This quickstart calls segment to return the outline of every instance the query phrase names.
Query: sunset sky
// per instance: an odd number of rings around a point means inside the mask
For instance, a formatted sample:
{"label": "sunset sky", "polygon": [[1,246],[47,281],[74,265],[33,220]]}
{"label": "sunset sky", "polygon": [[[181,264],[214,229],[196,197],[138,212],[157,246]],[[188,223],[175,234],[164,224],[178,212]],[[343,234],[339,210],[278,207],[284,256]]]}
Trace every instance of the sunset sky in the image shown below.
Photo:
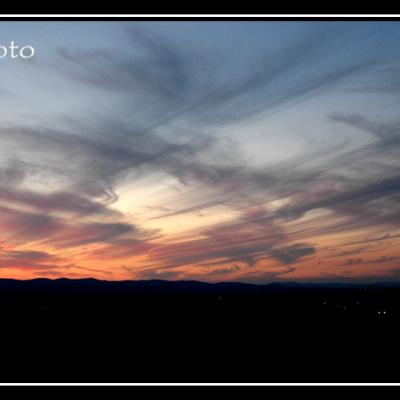
{"label": "sunset sky", "polygon": [[90,277],[109,280],[142,279],[265,282],[282,281],[361,282],[400,280],[400,26],[398,22],[107,22],[0,22],[0,44],[34,45],[36,52],[32,59],[0,59],[0,278],[77,278]]}

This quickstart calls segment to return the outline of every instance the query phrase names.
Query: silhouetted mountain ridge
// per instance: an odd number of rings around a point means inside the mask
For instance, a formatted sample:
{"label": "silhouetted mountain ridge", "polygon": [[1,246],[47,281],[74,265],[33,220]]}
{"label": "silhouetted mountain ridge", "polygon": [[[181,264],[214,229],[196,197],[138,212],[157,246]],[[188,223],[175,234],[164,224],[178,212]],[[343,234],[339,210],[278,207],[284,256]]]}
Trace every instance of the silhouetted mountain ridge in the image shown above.
{"label": "silhouetted mountain ridge", "polygon": [[53,292],[105,293],[128,294],[180,294],[190,295],[211,294],[257,294],[279,292],[295,292],[299,291],[304,292],[311,291],[354,290],[358,291],[367,288],[371,290],[388,287],[400,287],[399,283],[384,282],[363,284],[359,283],[317,283],[307,282],[303,283],[295,282],[279,282],[263,284],[257,284],[238,282],[222,282],[212,283],[193,280],[184,280],[174,281],[153,279],[151,280],[128,280],[118,281],[100,280],[93,278],[74,279],[64,278],[55,279],[39,278],[28,280],[0,279],[0,288],[2,292],[7,291],[20,291],[39,292],[44,293],[48,291]]}

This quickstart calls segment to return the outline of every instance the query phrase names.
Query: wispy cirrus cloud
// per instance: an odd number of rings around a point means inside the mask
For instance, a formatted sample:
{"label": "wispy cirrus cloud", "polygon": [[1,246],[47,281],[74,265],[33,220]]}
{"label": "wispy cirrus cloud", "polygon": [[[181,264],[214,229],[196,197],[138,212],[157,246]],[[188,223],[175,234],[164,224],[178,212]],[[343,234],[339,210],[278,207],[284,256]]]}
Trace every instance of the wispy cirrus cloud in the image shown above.
{"label": "wispy cirrus cloud", "polygon": [[[14,248],[4,255],[4,263],[40,269],[41,265],[55,264],[47,269],[53,273],[72,270],[57,258],[63,252],[79,255],[85,263],[72,264],[77,268],[86,268],[87,262],[103,264],[129,276],[179,279],[187,277],[254,279],[277,279],[297,272],[301,265],[318,256],[325,250],[320,238],[389,232],[394,237],[399,223],[400,178],[397,172],[400,124],[393,118],[382,118],[348,107],[347,95],[357,93],[353,82],[362,77],[377,77],[363,92],[390,93],[384,78],[390,75],[395,90],[396,60],[384,54],[378,45],[388,32],[359,25],[355,27],[308,25],[286,39],[266,40],[263,46],[250,36],[248,47],[258,50],[236,49],[241,56],[239,63],[223,40],[213,43],[206,34],[202,46],[187,46],[177,33],[165,34],[133,24],[122,25],[121,48],[109,48],[100,41],[82,47],[72,43],[56,49],[52,62],[33,65],[72,88],[87,105],[86,109],[35,116],[33,121],[28,118],[0,121],[0,225],[2,239]],[[281,161],[270,162],[275,153],[286,153],[292,141],[273,144],[282,131],[273,126],[273,116],[280,113],[293,120],[292,137],[307,137],[308,145]],[[167,231],[179,228],[184,234],[168,236]],[[315,124],[320,131],[320,136],[301,130],[312,130]],[[298,109],[308,113],[306,118],[295,114]],[[194,215],[209,222],[194,223]],[[142,185],[150,180],[157,190]],[[314,105],[312,112],[306,110],[309,103]],[[180,190],[168,191],[172,184]],[[263,143],[267,136],[272,144]]]}

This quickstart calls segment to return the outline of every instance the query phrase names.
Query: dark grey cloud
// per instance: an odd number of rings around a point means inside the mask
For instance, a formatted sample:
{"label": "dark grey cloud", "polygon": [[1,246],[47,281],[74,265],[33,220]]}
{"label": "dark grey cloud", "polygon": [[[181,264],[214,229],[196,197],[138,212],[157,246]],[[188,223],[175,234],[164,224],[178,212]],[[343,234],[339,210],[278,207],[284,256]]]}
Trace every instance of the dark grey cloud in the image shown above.
{"label": "dark grey cloud", "polygon": [[29,250],[20,250],[16,251],[15,250],[11,251],[2,251],[2,255],[3,259],[5,257],[13,260],[14,261],[19,260],[23,260],[44,261],[53,260],[53,261],[57,259],[57,257],[50,254],[46,252],[41,251]]}
{"label": "dark grey cloud", "polygon": [[298,217],[303,215],[308,211],[323,208],[331,208],[340,207],[344,204],[350,204],[350,208],[355,208],[359,205],[362,205],[376,199],[388,196],[394,195],[400,192],[400,176],[382,181],[369,183],[353,190],[336,193],[326,197],[310,203],[296,206],[296,205],[281,209],[279,213],[280,216],[289,218],[293,215]]}
{"label": "dark grey cloud", "polygon": [[330,116],[332,121],[339,122],[344,124],[361,130],[373,134],[383,142],[387,142],[392,143],[394,138],[395,139],[399,140],[400,128],[400,120],[395,123],[388,124],[388,122],[380,123],[373,121],[366,117],[359,114],[351,114],[335,113]]}
{"label": "dark grey cloud", "polygon": [[0,228],[2,232],[2,237],[9,243],[15,245],[34,243],[46,244],[54,248],[69,248],[88,245],[95,243],[108,244],[122,245],[114,240],[129,236],[131,240],[144,241],[148,240],[148,233],[138,229],[135,225],[129,223],[119,222],[93,222],[83,221],[78,218],[65,218],[58,216],[53,216],[45,213],[28,211],[21,209],[17,209],[10,207],[0,206]]}
{"label": "dark grey cloud", "polygon": [[76,247],[96,243],[106,243],[121,236],[129,234],[134,234],[135,230],[135,226],[131,224],[121,223],[105,223],[96,222],[92,223],[84,223],[73,225],[70,224],[63,227],[59,234],[49,238],[49,244],[56,247]]}
{"label": "dark grey cloud", "polygon": [[344,265],[349,266],[347,265],[359,264],[363,262],[363,258],[358,258],[356,259],[348,259],[345,263]]}
{"label": "dark grey cloud", "polygon": [[3,238],[6,238],[12,242],[17,243],[28,243],[32,241],[43,239],[52,235],[61,230],[63,225],[57,218],[45,214],[25,211],[3,206],[0,206],[0,224]]}
{"label": "dark grey cloud", "polygon": [[259,271],[261,270],[255,271],[248,271],[241,275],[240,280],[242,282],[249,283],[253,283],[260,284],[260,282],[265,283],[275,282],[284,278],[286,274],[296,271],[297,268],[290,266],[285,266],[285,270],[279,270]]}
{"label": "dark grey cloud", "polygon": [[233,272],[236,272],[242,269],[241,268],[239,265],[233,265],[232,267],[224,268],[218,268],[213,270],[208,273],[208,276],[224,275],[229,274]]}
{"label": "dark grey cloud", "polygon": [[286,247],[272,250],[270,254],[284,264],[291,264],[297,262],[301,258],[307,256],[312,255],[316,253],[315,247],[305,244],[299,243]]}
{"label": "dark grey cloud", "polygon": [[72,192],[59,191],[46,194],[24,189],[4,186],[0,186],[0,202],[5,203],[10,203],[17,205],[25,206],[35,210],[49,213],[54,212],[69,212],[80,215],[88,215],[92,214],[105,215],[114,215],[118,213],[106,207],[102,204],[91,200]]}
{"label": "dark grey cloud", "polygon": [[47,252],[32,250],[6,250],[0,247],[0,268],[11,268],[25,270],[39,270],[37,271],[51,270],[56,268],[56,264],[63,260],[59,257]]}
{"label": "dark grey cloud", "polygon": [[122,48],[109,50],[104,49],[82,50],[62,47],[58,49],[58,53],[63,61],[63,66],[61,70],[72,78],[89,85],[113,92],[133,93],[139,91],[147,96],[158,96],[160,100],[176,102],[184,96],[193,78],[191,74],[194,70],[201,71],[197,63],[204,57],[190,53],[183,54],[176,44],[157,34],[144,30],[128,28],[124,31],[126,36],[121,38]]}
{"label": "dark grey cloud", "polygon": [[350,246],[360,244],[367,244],[384,241],[389,241],[396,240],[400,238],[400,235],[392,235],[387,233],[387,234],[373,238],[366,238],[361,240],[353,241],[350,242],[343,245],[344,246]]}
{"label": "dark grey cloud", "polygon": [[47,252],[32,250],[7,250],[0,247],[0,269],[2,268],[22,270],[31,272],[41,276],[63,276],[67,270],[70,276],[80,277],[81,274],[73,272],[73,270],[84,271],[84,276],[85,274],[99,273],[106,276],[111,276],[113,271],[84,267],[71,263],[67,263],[67,261],[64,257]]}
{"label": "dark grey cloud", "polygon": [[24,179],[26,175],[26,168],[23,163],[17,160],[13,159],[6,164],[0,168],[0,185],[4,185],[7,187],[12,187],[17,185],[21,183]]}
{"label": "dark grey cloud", "polygon": [[373,77],[357,85],[354,89],[354,91],[360,92],[368,94],[393,95],[397,96],[400,92],[400,65],[398,62],[394,62],[387,65],[377,67],[373,72]]}
{"label": "dark grey cloud", "polygon": [[[341,58],[342,48],[340,41],[341,36],[337,29],[314,29],[295,37],[283,47],[267,50],[254,59],[247,60],[248,66],[239,72],[229,68],[229,54],[215,55],[215,51],[202,48],[202,52],[191,50],[154,32],[137,28],[127,28],[126,35],[127,41],[122,40],[124,50],[120,52],[101,49],[86,51],[62,48],[58,50],[62,61],[57,68],[80,82],[112,92],[121,92],[140,95],[144,115],[150,115],[148,110],[155,110],[159,120],[185,118],[197,123],[224,123],[241,118],[247,118],[259,112],[293,103],[319,93],[353,74],[370,67],[375,61],[375,54],[371,53],[367,59]],[[133,95],[130,101],[125,99],[124,106],[135,103]],[[358,39],[349,32],[346,40]],[[146,107],[146,100],[151,102],[151,107]],[[308,73],[311,67],[314,73]]]}
{"label": "dark grey cloud", "polygon": [[360,257],[355,259],[355,258],[348,259],[343,265],[344,266],[354,265],[367,264],[386,263],[400,260],[400,256],[381,256],[381,257],[370,259],[365,259]]}
{"label": "dark grey cloud", "polygon": [[189,143],[178,144],[169,141],[155,133],[137,134],[133,132],[128,136],[124,128],[110,127],[106,123],[103,127],[90,131],[86,129],[85,133],[79,132],[44,128],[24,127],[4,128],[0,134],[0,142],[5,146],[9,145],[17,146],[19,155],[23,154],[31,172],[46,173],[60,178],[71,191],[81,192],[83,196],[100,197],[109,202],[115,201],[114,186],[128,174],[132,173],[140,176],[146,173],[158,172],[162,171],[173,174],[177,171],[183,171],[186,167],[190,166],[187,160],[193,158],[196,153],[207,150],[211,147],[214,140],[206,137],[193,138]]}

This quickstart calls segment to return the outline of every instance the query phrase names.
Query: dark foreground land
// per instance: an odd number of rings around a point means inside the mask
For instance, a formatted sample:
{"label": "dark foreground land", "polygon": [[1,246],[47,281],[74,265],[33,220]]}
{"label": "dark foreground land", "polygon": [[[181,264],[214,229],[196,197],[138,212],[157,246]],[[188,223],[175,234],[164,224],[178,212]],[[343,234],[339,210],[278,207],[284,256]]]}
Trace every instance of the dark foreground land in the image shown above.
{"label": "dark foreground land", "polygon": [[105,282],[93,280],[40,280],[29,281],[0,280],[0,341],[1,345],[0,378],[3,382],[400,382],[400,335],[399,329],[400,307],[400,286],[377,285],[355,286],[276,285],[259,286],[225,283],[212,285],[198,282],[172,282],[158,281],[128,282]]}

